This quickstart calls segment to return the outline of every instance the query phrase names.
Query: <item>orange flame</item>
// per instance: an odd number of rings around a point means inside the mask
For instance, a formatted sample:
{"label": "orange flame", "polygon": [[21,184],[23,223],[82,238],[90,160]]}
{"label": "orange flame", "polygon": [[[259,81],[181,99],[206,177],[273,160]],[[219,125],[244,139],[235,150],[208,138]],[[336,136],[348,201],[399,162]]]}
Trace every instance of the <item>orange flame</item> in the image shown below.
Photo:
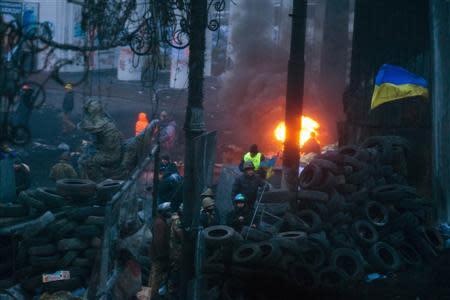
{"label": "orange flame", "polygon": [[[318,130],[320,126],[318,122],[311,118],[306,116],[302,116],[302,128],[300,134],[300,147],[302,147],[310,137],[310,135],[313,131],[317,136],[318,134]],[[283,142],[285,141],[286,129],[285,123],[282,121],[278,123],[278,124],[274,131],[275,137],[277,141]]]}

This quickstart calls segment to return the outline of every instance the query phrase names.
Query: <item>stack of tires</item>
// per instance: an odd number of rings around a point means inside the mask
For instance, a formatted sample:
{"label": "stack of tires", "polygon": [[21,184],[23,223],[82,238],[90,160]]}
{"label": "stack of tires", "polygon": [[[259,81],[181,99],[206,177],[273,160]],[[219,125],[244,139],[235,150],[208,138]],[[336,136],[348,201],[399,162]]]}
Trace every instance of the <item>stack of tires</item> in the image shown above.
{"label": "stack of tires", "polygon": [[[242,281],[275,277],[279,284],[287,283],[305,290],[348,287],[351,282],[360,282],[366,274],[375,272],[385,274],[415,268],[437,256],[444,247],[444,242],[439,232],[431,224],[431,208],[428,202],[420,196],[416,190],[406,184],[406,160],[408,153],[408,144],[399,137],[372,137],[359,146],[349,146],[319,155],[305,168],[299,178],[300,186],[295,209],[280,215],[283,223],[278,231],[259,228],[245,227],[240,234],[225,226],[207,228],[205,232],[205,238],[208,246],[207,257],[204,269],[207,278],[214,278],[219,274],[231,274]],[[221,284],[223,294],[232,293],[223,279],[214,283]],[[232,269],[224,270],[230,263]]]}
{"label": "stack of tires", "polygon": [[[70,291],[87,285],[93,267],[101,246],[103,235],[105,207],[101,196],[118,189],[109,182],[107,188],[103,183],[99,185],[87,180],[75,180],[62,180],[57,182],[56,189],[48,188],[40,188],[23,192],[18,196],[18,203],[10,205],[12,211],[14,206],[16,213],[15,224],[39,219],[43,214],[51,216],[51,222],[42,223],[38,230],[27,229],[17,238],[16,247],[8,254],[9,260],[12,264],[8,270],[9,276],[26,291],[33,295],[38,290],[46,291],[51,293],[62,290]],[[42,283],[42,274],[50,274],[58,271],[70,271],[70,279],[46,283]]]}

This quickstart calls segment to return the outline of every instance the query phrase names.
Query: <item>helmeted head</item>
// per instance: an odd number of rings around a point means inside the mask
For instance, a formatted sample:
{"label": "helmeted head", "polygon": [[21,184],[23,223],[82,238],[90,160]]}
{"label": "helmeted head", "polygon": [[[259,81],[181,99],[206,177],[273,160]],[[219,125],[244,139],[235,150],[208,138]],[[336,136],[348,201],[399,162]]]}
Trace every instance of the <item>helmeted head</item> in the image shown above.
{"label": "helmeted head", "polygon": [[240,193],[238,194],[234,197],[234,204],[239,208],[240,208],[244,207],[246,203],[246,199],[244,195]]}
{"label": "helmeted head", "polygon": [[65,161],[70,161],[71,157],[70,158],[70,154],[69,152],[65,152],[61,154],[60,160]]}
{"label": "helmeted head", "polygon": [[101,101],[99,97],[93,96],[89,96],[91,97],[87,97],[87,98],[83,106],[83,107],[85,114],[93,115],[102,114],[103,114],[103,106]]}
{"label": "helmeted head", "polygon": [[148,119],[146,113],[142,112],[140,112],[138,116],[138,121],[143,122],[148,122]]}
{"label": "helmeted head", "polygon": [[214,207],[215,206],[215,202],[213,198],[209,197],[205,197],[202,201],[202,207],[206,210],[212,210]]}
{"label": "helmeted head", "polygon": [[249,152],[254,155],[255,155],[259,152],[258,147],[256,144],[252,144],[249,149]]}
{"label": "helmeted head", "polygon": [[207,188],[200,196],[203,197],[214,197],[214,194],[211,188]]}
{"label": "helmeted head", "polygon": [[165,165],[169,163],[170,161],[170,156],[166,154],[164,155],[162,155],[161,158],[161,162]]}
{"label": "helmeted head", "polygon": [[157,212],[164,217],[167,218],[171,217],[171,211],[170,213],[171,207],[171,203],[169,202],[166,202],[159,204],[157,208]]}
{"label": "helmeted head", "polygon": [[255,171],[254,164],[250,161],[246,161],[248,162],[245,162],[243,166],[244,172],[248,175],[253,175]]}
{"label": "helmeted head", "polygon": [[99,97],[92,96],[87,98],[85,103],[83,107],[84,113],[83,119],[79,125],[81,129],[90,132],[96,132],[100,130],[105,125],[110,122],[109,118],[106,116],[103,110],[103,106]]}

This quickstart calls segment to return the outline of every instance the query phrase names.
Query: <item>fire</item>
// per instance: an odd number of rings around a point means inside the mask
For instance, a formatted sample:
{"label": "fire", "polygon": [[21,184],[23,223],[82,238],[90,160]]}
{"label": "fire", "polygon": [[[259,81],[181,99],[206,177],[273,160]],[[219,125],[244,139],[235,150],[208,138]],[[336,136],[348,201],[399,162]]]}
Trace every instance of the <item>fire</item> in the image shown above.
{"label": "fire", "polygon": [[[306,116],[302,116],[302,126],[300,134],[300,146],[301,148],[310,137],[310,134],[313,132],[317,134],[318,136],[318,130],[320,126],[318,122],[311,118]],[[286,129],[285,124],[282,120],[277,126],[274,132],[276,140],[282,142],[286,141],[285,140],[285,133]]]}

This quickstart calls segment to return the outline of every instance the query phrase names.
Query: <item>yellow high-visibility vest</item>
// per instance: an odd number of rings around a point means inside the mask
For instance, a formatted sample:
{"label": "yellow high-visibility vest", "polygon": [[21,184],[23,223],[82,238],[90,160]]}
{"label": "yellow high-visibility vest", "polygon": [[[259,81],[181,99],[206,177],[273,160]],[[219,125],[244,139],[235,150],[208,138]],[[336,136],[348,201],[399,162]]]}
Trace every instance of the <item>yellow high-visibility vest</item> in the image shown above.
{"label": "yellow high-visibility vest", "polygon": [[257,153],[253,158],[250,153],[251,152],[249,152],[244,155],[244,162],[251,161],[253,163],[255,170],[258,170],[260,166],[261,160],[261,153]]}

